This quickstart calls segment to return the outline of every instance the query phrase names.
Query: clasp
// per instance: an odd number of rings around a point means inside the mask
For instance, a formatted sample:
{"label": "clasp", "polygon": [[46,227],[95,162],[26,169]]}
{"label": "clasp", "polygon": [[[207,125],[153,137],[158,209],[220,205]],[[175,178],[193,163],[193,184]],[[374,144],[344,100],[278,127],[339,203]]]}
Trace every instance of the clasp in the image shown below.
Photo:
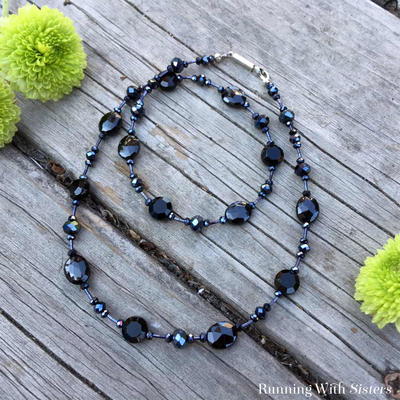
{"label": "clasp", "polygon": [[250,70],[250,72],[254,73],[265,83],[271,82],[270,81],[270,76],[268,72],[263,68],[259,66],[256,65],[244,57],[239,54],[229,51],[229,52],[222,54],[216,53],[214,56],[217,62],[221,62],[223,59],[227,58],[231,58],[235,60]]}

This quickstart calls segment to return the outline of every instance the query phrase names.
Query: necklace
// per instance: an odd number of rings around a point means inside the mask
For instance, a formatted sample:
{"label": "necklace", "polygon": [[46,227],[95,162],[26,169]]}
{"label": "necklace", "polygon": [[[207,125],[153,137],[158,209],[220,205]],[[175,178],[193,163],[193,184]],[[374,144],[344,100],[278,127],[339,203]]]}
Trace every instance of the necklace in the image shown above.
{"label": "necklace", "polygon": [[[64,272],[68,281],[81,287],[97,314],[113,323],[122,330],[122,335],[128,342],[135,343],[153,339],[163,339],[167,342],[172,342],[178,349],[194,342],[206,342],[212,347],[218,349],[228,348],[236,342],[239,333],[258,321],[263,319],[280,297],[294,294],[299,287],[299,266],[309,250],[308,235],[310,224],[316,220],[319,214],[319,204],[311,195],[308,186],[310,166],[305,163],[301,150],[301,136],[294,124],[295,114],[283,104],[277,86],[271,82],[267,71],[234,52],[199,57],[191,61],[184,61],[179,58],[174,58],[166,70],[156,75],[143,86],[137,87],[129,86],[121,104],[102,117],[99,123],[99,134],[97,142],[86,154],[85,168],[82,175],[71,183],[72,212],[62,228],[67,235],[69,257],[64,266]],[[150,331],[146,322],[141,316],[133,316],[124,320],[114,318],[107,309],[106,304],[93,295],[89,288],[90,267],[87,261],[74,249],[74,241],[80,230],[80,225],[76,217],[79,204],[89,193],[88,171],[96,159],[100,145],[106,137],[116,132],[120,128],[122,121],[121,111],[129,102],[136,102],[131,108],[130,125],[126,135],[119,143],[118,154],[127,162],[131,184],[135,191],[141,194],[151,216],[156,219],[176,221],[188,226],[194,231],[199,232],[210,226],[220,224],[242,224],[248,221],[257,205],[272,192],[274,172],[284,158],[283,150],[273,142],[269,127],[269,117],[253,111],[243,91],[233,86],[223,87],[215,84],[203,74],[186,76],[180,73],[191,64],[204,65],[214,64],[232,58],[259,76],[272,99],[277,103],[280,112],[279,121],[289,128],[290,141],[297,153],[295,172],[302,180],[304,187],[302,195],[296,206],[296,213],[303,229],[295,257],[295,264],[289,269],[285,269],[277,273],[274,282],[275,291],[273,299],[261,306],[257,306],[246,322],[236,324],[229,322],[217,322],[205,332],[195,335],[180,329],[168,334],[158,334]],[[257,199],[251,202],[241,201],[234,202],[227,207],[223,216],[215,219],[206,219],[199,215],[183,218],[173,211],[172,203],[169,199],[162,197],[151,198],[144,190],[144,184],[135,171],[135,160],[140,151],[140,141],[136,135],[136,124],[145,115],[144,100],[156,88],[166,91],[172,91],[186,79],[202,86],[215,88],[228,106],[246,110],[250,113],[255,125],[266,137],[266,143],[261,153],[261,160],[268,168],[268,177],[260,186]]]}

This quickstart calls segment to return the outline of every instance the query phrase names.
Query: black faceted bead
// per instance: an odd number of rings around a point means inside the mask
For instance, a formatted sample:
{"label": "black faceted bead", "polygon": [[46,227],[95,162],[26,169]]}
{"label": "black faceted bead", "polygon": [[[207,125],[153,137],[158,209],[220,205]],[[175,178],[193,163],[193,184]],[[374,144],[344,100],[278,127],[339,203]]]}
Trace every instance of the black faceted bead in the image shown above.
{"label": "black faceted bead", "polygon": [[165,91],[171,91],[176,88],[177,84],[178,85],[179,81],[176,74],[167,70],[160,73],[157,78],[160,88]]}
{"label": "black faceted bead", "polygon": [[172,336],[172,340],[174,344],[177,348],[181,348],[185,346],[187,344],[188,340],[188,336],[186,332],[184,330],[180,329],[177,329],[173,332]]}
{"label": "black faceted bead", "polygon": [[70,192],[70,195],[73,200],[79,200],[83,199],[88,195],[89,191],[89,183],[87,179],[78,179],[73,181],[69,188]]}
{"label": "black faceted bead", "polygon": [[132,179],[131,184],[134,188],[137,188],[143,186],[143,182],[140,178],[136,177]]}
{"label": "black faceted bead", "polygon": [[86,158],[91,161],[93,161],[94,160],[96,156],[96,152],[92,151],[88,151],[86,154]]}
{"label": "black faceted bead", "polygon": [[147,84],[151,89],[155,89],[159,87],[159,83],[155,79],[152,79],[148,80]]}
{"label": "black faceted bead", "polygon": [[135,117],[137,119],[141,118],[144,115],[145,111],[144,107],[142,102],[138,101],[131,109],[132,118],[133,117]]}
{"label": "black faceted bead", "polygon": [[298,200],[296,207],[296,211],[298,219],[303,223],[309,223],[313,222],[318,218],[319,212],[319,204],[314,198],[310,197],[303,196]]}
{"label": "black faceted bead", "polygon": [[103,302],[99,302],[94,305],[94,309],[95,313],[101,314],[102,312],[106,310],[106,304]]}
{"label": "black faceted bead", "polygon": [[133,343],[137,343],[141,342],[146,339],[148,331],[148,327],[146,322],[142,317],[133,316],[135,317],[130,317],[123,322],[122,327],[122,334],[125,339],[129,342]]}
{"label": "black faceted bead", "polygon": [[193,231],[200,231],[203,229],[204,225],[204,218],[198,215],[190,219],[189,225]]}
{"label": "black faceted bead", "polygon": [[66,234],[71,235],[76,235],[80,230],[80,225],[78,221],[76,220],[69,220],[65,222],[63,226],[63,230]]}
{"label": "black faceted bead", "polygon": [[261,192],[265,193],[263,194],[268,194],[272,192],[272,186],[269,184],[262,184],[261,187]]}
{"label": "black faceted bead", "polygon": [[121,125],[122,119],[121,114],[120,114],[116,112],[109,112],[102,117],[99,123],[99,129],[101,133],[106,134],[111,134],[116,132],[120,126]]}
{"label": "black faceted bead", "polygon": [[285,109],[281,111],[279,118],[280,122],[286,124],[294,120],[295,115],[293,111],[286,109]]}
{"label": "black faceted bead", "polygon": [[268,89],[268,94],[271,96],[273,96],[279,93],[277,92],[279,91],[277,86],[273,85],[269,88]]}
{"label": "black faceted bead", "polygon": [[227,104],[231,106],[236,107],[244,106],[246,102],[246,98],[244,95],[243,91],[236,87],[227,87],[222,91],[221,96],[223,101]]}
{"label": "black faceted bead", "polygon": [[155,197],[151,202],[149,206],[149,212],[152,217],[156,219],[162,220],[163,219],[167,219],[169,215],[172,211],[172,204],[170,200],[166,198],[160,197]]}
{"label": "black faceted bead", "polygon": [[140,87],[129,86],[127,89],[127,97],[129,97],[129,99],[135,101],[139,99],[141,95],[142,91]]}
{"label": "black faceted bead", "polygon": [[259,129],[266,128],[268,125],[270,121],[269,117],[265,115],[259,115],[257,119],[255,121],[255,127]]}
{"label": "black faceted bead", "polygon": [[295,171],[296,175],[297,175],[302,177],[310,174],[311,168],[308,164],[304,163],[300,163],[295,167]]}
{"label": "black faceted bead", "polygon": [[130,159],[134,159],[136,157],[140,150],[140,142],[138,138],[134,136],[130,135],[126,135],[120,142],[118,146],[118,153],[120,157],[126,160]]}
{"label": "black faceted bead", "polygon": [[64,273],[66,277],[71,283],[79,285],[89,280],[90,272],[88,264],[84,258],[78,255],[76,255],[69,258],[64,265]]}
{"label": "black faceted bead", "polygon": [[176,73],[179,73],[183,71],[184,67],[184,63],[182,59],[176,57],[171,60],[171,66],[173,67],[173,71]]}
{"label": "black faceted bead", "polygon": [[210,346],[216,349],[224,349],[229,347],[233,345],[237,338],[237,327],[233,324],[229,322],[218,322],[210,327],[207,332],[207,341]]}
{"label": "black faceted bead", "polygon": [[225,213],[225,217],[227,221],[233,224],[241,224],[248,221],[250,218],[252,212],[252,208],[251,205],[245,202],[239,201],[240,202],[235,202],[229,205]]}
{"label": "black faceted bead", "polygon": [[255,311],[255,315],[260,319],[264,319],[265,317],[266,311],[263,306],[262,308],[260,305],[260,307],[256,307]]}
{"label": "black faceted bead", "polygon": [[264,163],[268,166],[276,166],[283,161],[284,157],[284,154],[282,149],[278,146],[272,143],[273,144],[269,144],[264,147],[261,153],[261,158]]}
{"label": "black faceted bead", "polygon": [[275,289],[280,292],[284,295],[289,295],[295,293],[299,287],[300,283],[298,274],[293,271],[289,270],[282,270],[276,275],[274,283]]}

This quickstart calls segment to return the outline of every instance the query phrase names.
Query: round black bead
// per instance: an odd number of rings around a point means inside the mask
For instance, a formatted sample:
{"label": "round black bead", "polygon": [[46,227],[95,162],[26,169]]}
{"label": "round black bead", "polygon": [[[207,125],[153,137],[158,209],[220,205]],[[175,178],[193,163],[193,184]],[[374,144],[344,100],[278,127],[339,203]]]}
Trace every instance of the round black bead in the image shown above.
{"label": "round black bead", "polygon": [[218,322],[210,327],[207,332],[207,341],[210,346],[216,349],[224,349],[229,347],[233,345],[237,338],[237,327],[230,322]]}
{"label": "round black bead", "polygon": [[140,87],[128,86],[127,91],[127,97],[131,100],[135,101],[139,99],[141,95],[142,91]]}
{"label": "round black bead", "polygon": [[69,235],[76,235],[80,230],[80,225],[78,221],[76,220],[69,220],[64,223],[63,228],[64,232]]}
{"label": "round black bead", "polygon": [[86,158],[91,161],[93,161],[94,160],[96,156],[96,152],[92,151],[88,151],[87,153],[86,151]]}
{"label": "round black bead", "polygon": [[95,304],[93,308],[94,308],[95,313],[100,314],[105,310],[106,310],[106,304],[103,302],[99,302]]}
{"label": "round black bead", "polygon": [[130,159],[134,159],[138,154],[140,150],[140,142],[138,138],[134,136],[130,135],[126,135],[120,142],[118,146],[118,153],[120,157],[126,160]]}
{"label": "round black bead", "polygon": [[271,310],[271,306],[270,303],[265,303],[263,306],[264,310],[267,312],[269,312]]}
{"label": "round black bead", "polygon": [[257,119],[255,121],[255,127],[259,129],[262,129],[267,127],[270,121],[269,117],[265,115],[259,115]]}
{"label": "round black bead", "polygon": [[239,201],[233,203],[229,205],[225,212],[225,217],[228,222],[234,224],[241,224],[248,221],[250,218],[252,212],[252,208],[250,204],[249,204],[245,202]]}
{"label": "round black bead", "polygon": [[183,71],[184,67],[184,63],[182,59],[176,57],[171,60],[171,65],[175,73],[179,73]]}
{"label": "round black bead", "polygon": [[279,91],[277,86],[273,85],[269,88],[268,89],[268,94],[271,96],[273,96],[279,93],[277,92]]}
{"label": "round black bead", "polygon": [[283,161],[284,157],[284,154],[282,149],[278,146],[272,143],[267,145],[263,148],[263,149],[261,153],[261,158],[264,163],[268,166],[276,166]]}
{"label": "round black bead", "polygon": [[87,179],[85,179],[79,178],[81,179],[74,180],[70,186],[69,189],[71,198],[74,200],[79,200],[83,199],[88,195],[89,191],[89,183]]}
{"label": "round black bead", "polygon": [[286,124],[291,122],[294,120],[295,116],[294,112],[290,110],[286,109],[285,109],[281,111],[279,118],[280,122]]}
{"label": "round black bead", "polygon": [[172,336],[172,340],[174,344],[177,348],[181,348],[185,346],[187,344],[188,340],[188,336],[186,332],[184,330],[180,329],[177,329],[173,332]]}
{"label": "round black bead", "polygon": [[290,270],[282,270],[276,275],[274,283],[275,289],[280,292],[284,295],[289,295],[295,293],[299,287],[300,283],[298,274]]}
{"label": "round black bead", "polygon": [[192,230],[195,231],[200,231],[203,229],[204,225],[204,218],[198,215],[191,218],[189,224]]}
{"label": "round black bead", "polygon": [[88,281],[90,274],[90,270],[88,264],[84,258],[78,255],[76,255],[69,258],[64,265],[64,273],[69,282],[74,284],[79,285],[87,281]]}
{"label": "round black bead", "polygon": [[261,187],[261,192],[265,193],[263,194],[268,194],[272,192],[272,186],[269,184],[262,184]]}
{"label": "round black bead", "polygon": [[148,327],[146,322],[142,317],[133,316],[125,320],[122,325],[122,334],[125,340],[132,343],[137,343],[141,342],[146,339],[148,331]]}
{"label": "round black bead", "polygon": [[314,198],[310,197],[303,196],[298,200],[296,207],[296,211],[298,219],[303,223],[309,223],[314,222],[318,218],[319,214],[319,204]]}
{"label": "round black bead", "polygon": [[296,175],[297,175],[302,177],[310,174],[311,168],[308,164],[304,163],[299,163],[301,164],[297,164],[296,168],[295,166],[295,171]]}
{"label": "round black bead", "polygon": [[140,178],[136,177],[132,179],[131,184],[134,188],[136,188],[142,186],[143,186],[143,182]]}
{"label": "round black bead", "polygon": [[260,319],[264,319],[265,317],[266,311],[264,307],[256,307],[255,311],[255,315]]}
{"label": "round black bead", "polygon": [[151,202],[149,206],[149,212],[152,217],[159,220],[166,219],[167,219],[169,215],[172,211],[172,204],[170,200],[166,198],[160,197],[155,197]]}
{"label": "round black bead", "polygon": [[120,126],[122,122],[122,118],[120,113],[115,112],[109,112],[102,117],[99,123],[99,129],[101,133],[106,134],[111,134],[116,132]]}
{"label": "round black bead", "polygon": [[179,82],[175,73],[167,70],[162,72],[158,75],[158,81],[160,88],[161,89],[165,91],[171,91],[176,88]]}
{"label": "round black bead", "polygon": [[231,106],[236,107],[244,106],[246,102],[246,98],[243,93],[243,91],[236,87],[227,87],[221,92],[221,96],[223,101],[227,104]]}

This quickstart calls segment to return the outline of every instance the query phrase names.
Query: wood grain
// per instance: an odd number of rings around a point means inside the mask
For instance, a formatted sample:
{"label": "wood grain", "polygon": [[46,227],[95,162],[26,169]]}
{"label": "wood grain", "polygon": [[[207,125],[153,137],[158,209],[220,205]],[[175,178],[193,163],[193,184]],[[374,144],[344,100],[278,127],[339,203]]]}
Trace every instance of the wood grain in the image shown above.
{"label": "wood grain", "polygon": [[[61,8],[75,22],[84,39],[89,58],[87,76],[82,88],[57,104],[40,104],[23,100],[21,135],[76,175],[80,174],[84,151],[93,143],[98,117],[118,102],[129,82],[142,83],[167,64],[174,55],[190,58],[199,54],[231,48],[268,67],[288,103],[296,112],[299,126],[305,137],[304,151],[313,168],[312,190],[321,205],[322,216],[312,229],[312,252],[306,262],[300,292],[280,304],[267,322],[259,325],[262,333],[286,348],[322,379],[378,385],[386,368],[397,368],[400,355],[398,335],[392,326],[380,331],[362,314],[353,298],[354,280],[362,261],[399,229],[400,170],[397,163],[399,146],[398,85],[400,53],[398,20],[367,1],[311,1],[304,6],[295,0],[269,3],[232,1],[178,2],[172,8],[169,2],[113,1],[100,3],[91,0]],[[201,235],[192,234],[179,225],[161,224],[150,219],[139,197],[129,187],[126,168],[114,151],[120,138],[110,138],[91,174],[96,199],[125,220],[143,236],[152,241],[243,315],[271,296],[274,273],[292,263],[300,230],[292,212],[302,187],[292,172],[295,156],[286,140],[287,134],[273,117],[272,130],[278,144],[284,148],[287,160],[276,176],[276,189],[268,202],[261,205],[248,225],[235,229],[228,227],[210,229]],[[144,145],[137,167],[152,194],[170,196],[177,211],[184,216],[200,215],[218,217],[228,204],[239,199],[253,199],[266,174],[259,160],[263,140],[251,126],[248,115],[225,108],[217,94],[188,82],[179,92],[154,94],[146,106],[148,114],[137,132]],[[275,117],[277,112],[255,79],[237,65],[227,63],[203,70],[214,81],[221,84],[234,83],[245,88],[254,107]],[[56,7],[60,2],[53,0],[36,2]]]}

